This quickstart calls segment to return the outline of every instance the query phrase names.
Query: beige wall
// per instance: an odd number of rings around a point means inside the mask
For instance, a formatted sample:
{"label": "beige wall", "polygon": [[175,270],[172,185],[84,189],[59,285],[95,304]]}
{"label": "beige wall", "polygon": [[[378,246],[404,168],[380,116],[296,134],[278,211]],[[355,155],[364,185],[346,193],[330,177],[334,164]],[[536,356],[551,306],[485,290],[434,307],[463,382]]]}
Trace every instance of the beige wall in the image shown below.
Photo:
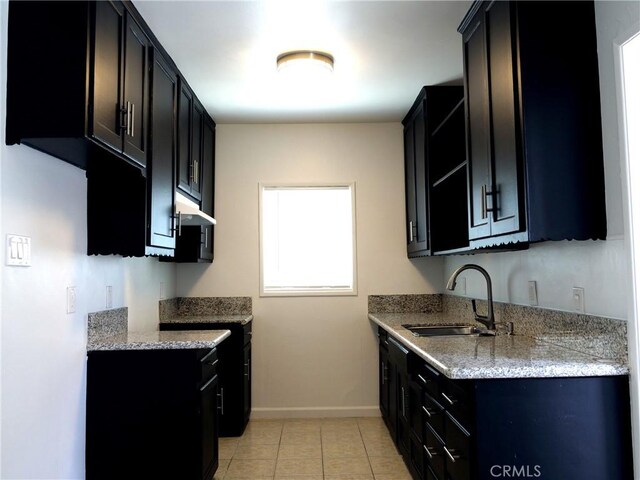
{"label": "beige wall", "polygon": [[[239,125],[220,125],[217,132],[216,171],[216,203],[215,260],[212,266],[180,265],[178,269],[178,294],[185,296],[221,296],[248,295],[253,298],[254,336],[253,415],[328,415],[377,413],[377,347],[374,331],[367,318],[367,295],[374,294],[438,292],[442,285],[442,262],[438,258],[407,260],[404,231],[404,192],[402,126],[398,123],[388,124]],[[279,182],[356,182],[358,295],[350,297],[259,298],[259,242],[258,183]]]}

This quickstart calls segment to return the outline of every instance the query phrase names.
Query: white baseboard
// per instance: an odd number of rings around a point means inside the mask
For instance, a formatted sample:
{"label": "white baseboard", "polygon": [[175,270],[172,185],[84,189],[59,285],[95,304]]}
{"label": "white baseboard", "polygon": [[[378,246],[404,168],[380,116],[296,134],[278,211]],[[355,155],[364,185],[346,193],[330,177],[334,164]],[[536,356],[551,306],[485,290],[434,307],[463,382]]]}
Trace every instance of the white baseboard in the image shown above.
{"label": "white baseboard", "polygon": [[379,406],[358,407],[296,407],[274,408],[252,408],[251,413],[251,418],[256,419],[274,419],[305,418],[324,418],[365,417],[377,417],[381,416]]}

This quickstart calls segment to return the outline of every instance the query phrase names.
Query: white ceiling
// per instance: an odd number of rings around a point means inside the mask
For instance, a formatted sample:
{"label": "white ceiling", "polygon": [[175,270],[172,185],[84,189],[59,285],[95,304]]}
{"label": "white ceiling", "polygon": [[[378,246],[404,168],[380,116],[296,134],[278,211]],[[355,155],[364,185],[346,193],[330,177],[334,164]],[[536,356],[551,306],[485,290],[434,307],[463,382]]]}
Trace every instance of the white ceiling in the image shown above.
{"label": "white ceiling", "polygon": [[[369,122],[398,121],[405,115],[423,85],[462,84],[462,46],[460,34],[456,30],[472,1],[338,1],[316,0],[206,1],[170,1],[136,0],[135,5],[178,66],[208,111],[218,123]],[[277,54],[295,49],[314,49],[330,52],[335,58],[335,71],[321,83],[295,85],[278,75],[275,65]]]}

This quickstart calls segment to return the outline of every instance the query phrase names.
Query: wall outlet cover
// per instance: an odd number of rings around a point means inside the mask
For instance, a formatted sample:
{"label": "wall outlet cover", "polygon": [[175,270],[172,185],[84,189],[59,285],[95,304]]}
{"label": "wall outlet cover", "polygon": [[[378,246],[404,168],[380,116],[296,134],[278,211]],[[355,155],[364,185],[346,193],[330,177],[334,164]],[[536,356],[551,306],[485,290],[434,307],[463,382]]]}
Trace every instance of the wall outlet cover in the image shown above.
{"label": "wall outlet cover", "polygon": [[66,302],[67,306],[67,314],[71,314],[76,312],[76,294],[77,294],[75,286],[68,286],[67,289],[67,298]]}
{"label": "wall outlet cover", "polygon": [[573,299],[574,311],[580,313],[585,313],[585,307],[584,288],[580,287],[574,287],[572,291],[573,295]]}
{"label": "wall outlet cover", "polygon": [[538,305],[537,283],[537,282],[532,280],[528,282],[528,289],[529,305],[533,306]]}

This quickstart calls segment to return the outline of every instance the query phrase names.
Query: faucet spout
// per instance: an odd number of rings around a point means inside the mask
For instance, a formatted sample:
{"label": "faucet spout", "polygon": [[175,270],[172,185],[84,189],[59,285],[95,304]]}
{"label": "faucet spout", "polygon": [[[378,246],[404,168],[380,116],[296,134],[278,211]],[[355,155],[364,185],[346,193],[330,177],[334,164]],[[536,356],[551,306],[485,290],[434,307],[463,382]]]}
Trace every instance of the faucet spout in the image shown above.
{"label": "faucet spout", "polygon": [[487,298],[488,308],[487,315],[481,315],[477,313],[475,300],[472,300],[472,304],[474,315],[474,319],[479,322],[484,324],[488,330],[495,330],[495,321],[492,294],[492,285],[489,273],[483,268],[475,264],[465,264],[455,270],[449,279],[446,286],[447,290],[453,291],[456,285],[456,280],[460,273],[466,270],[475,270],[480,272],[485,278],[487,286]]}

